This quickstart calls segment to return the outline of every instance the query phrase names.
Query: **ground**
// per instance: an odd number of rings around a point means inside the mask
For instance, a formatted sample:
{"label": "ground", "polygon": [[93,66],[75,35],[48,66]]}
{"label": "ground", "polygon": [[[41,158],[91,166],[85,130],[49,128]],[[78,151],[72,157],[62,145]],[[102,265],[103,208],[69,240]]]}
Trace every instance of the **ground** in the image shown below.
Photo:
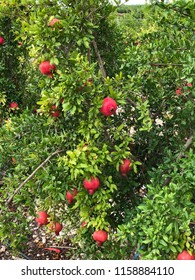
{"label": "ground", "polygon": [[[61,236],[57,237],[54,235],[50,235],[47,237],[43,228],[38,228],[36,223],[32,223],[32,232],[31,237],[30,237],[26,247],[23,251],[22,249],[19,254],[15,255],[9,248],[10,247],[5,244],[0,243],[0,260],[13,260],[17,259],[38,260],[66,260],[70,259],[71,252],[75,249],[71,246],[71,245],[70,241],[62,239]],[[44,249],[47,248],[52,248],[50,247],[60,249],[60,253],[56,253],[55,251],[51,251]]]}

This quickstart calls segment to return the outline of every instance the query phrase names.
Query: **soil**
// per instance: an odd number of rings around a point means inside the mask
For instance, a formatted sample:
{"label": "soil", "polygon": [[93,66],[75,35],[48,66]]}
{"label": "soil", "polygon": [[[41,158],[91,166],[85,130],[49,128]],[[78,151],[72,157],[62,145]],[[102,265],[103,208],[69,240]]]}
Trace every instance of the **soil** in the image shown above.
{"label": "soil", "polygon": [[[0,243],[0,260],[16,260],[20,259],[33,260],[66,260],[70,259],[70,257],[72,250],[74,250],[69,240],[64,240],[60,235],[58,236],[53,235],[48,237],[47,236],[43,228],[38,228],[36,224],[37,223],[33,223],[32,228],[32,234],[27,243],[25,248],[22,250],[16,255],[10,250],[9,246],[4,244]],[[52,250],[56,249],[61,251],[60,252],[56,252]],[[47,248],[51,248],[53,249],[51,250],[45,249]]]}

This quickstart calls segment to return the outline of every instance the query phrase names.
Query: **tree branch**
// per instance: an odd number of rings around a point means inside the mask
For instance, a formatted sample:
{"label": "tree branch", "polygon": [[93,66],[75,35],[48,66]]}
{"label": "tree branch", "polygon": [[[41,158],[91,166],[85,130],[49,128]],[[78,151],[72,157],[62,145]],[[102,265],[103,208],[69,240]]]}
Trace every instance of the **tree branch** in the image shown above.
{"label": "tree branch", "polygon": [[97,58],[98,62],[102,75],[103,79],[106,79],[106,75],[107,77],[106,73],[103,63],[101,56],[99,52],[97,44],[95,40],[92,41],[93,45]]}
{"label": "tree branch", "polygon": [[183,67],[183,64],[177,63],[152,63],[149,65],[157,67],[167,67],[171,66],[178,67]]}
{"label": "tree branch", "polygon": [[[185,144],[184,145],[184,151],[187,151],[190,147],[192,144],[193,140],[193,136],[190,136],[189,140],[188,138]],[[162,185],[165,186],[169,185],[169,182],[170,184],[172,178],[171,177],[167,177],[165,180],[164,184]],[[183,153],[181,153],[177,156],[177,160],[182,158],[184,156]]]}
{"label": "tree branch", "polygon": [[10,197],[6,202],[7,205],[9,205],[13,199],[14,197],[27,182],[34,176],[36,172],[46,164],[51,158],[60,153],[64,151],[65,150],[60,150],[60,148],[58,148],[58,149],[46,158],[45,161],[44,161],[29,175],[19,186]]}
{"label": "tree branch", "polygon": [[126,99],[128,103],[129,103],[134,107],[136,108],[136,104],[131,98],[127,97]]}
{"label": "tree branch", "polygon": [[[185,150],[185,151],[189,149],[192,144],[193,140],[193,136],[191,136],[186,142],[184,146]],[[179,158],[180,158],[183,156],[180,154]]]}

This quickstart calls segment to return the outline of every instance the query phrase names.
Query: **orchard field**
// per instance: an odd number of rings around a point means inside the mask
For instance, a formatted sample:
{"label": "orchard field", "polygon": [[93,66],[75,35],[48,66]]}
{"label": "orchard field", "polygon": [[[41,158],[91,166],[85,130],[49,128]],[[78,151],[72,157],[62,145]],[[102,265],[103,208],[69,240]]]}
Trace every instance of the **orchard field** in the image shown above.
{"label": "orchard field", "polygon": [[[114,6],[107,0],[24,0],[1,0],[0,7],[0,259],[6,258],[7,249],[14,257],[26,252],[25,256],[39,259],[43,252],[44,258],[91,260],[105,259],[112,260],[156,260],[195,259],[195,80],[195,1],[177,0],[167,4],[162,1],[154,1],[150,4],[141,6],[122,6],[119,0]],[[31,243],[32,257],[28,254]],[[33,255],[36,250],[42,253]]]}

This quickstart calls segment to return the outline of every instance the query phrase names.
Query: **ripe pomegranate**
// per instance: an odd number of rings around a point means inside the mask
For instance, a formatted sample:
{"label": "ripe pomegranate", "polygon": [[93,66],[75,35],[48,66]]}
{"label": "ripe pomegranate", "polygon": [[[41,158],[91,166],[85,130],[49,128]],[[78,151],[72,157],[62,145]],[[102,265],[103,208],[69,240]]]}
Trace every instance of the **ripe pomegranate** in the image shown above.
{"label": "ripe pomegranate", "polygon": [[189,87],[192,87],[192,84],[191,83],[187,83],[188,88]]}
{"label": "ripe pomegranate", "polygon": [[50,61],[44,61],[40,63],[39,68],[40,72],[44,75],[46,75],[51,78],[53,77],[53,70],[54,72],[56,68],[55,64],[50,64]]}
{"label": "ripe pomegranate", "polygon": [[37,114],[38,112],[36,107],[35,107],[32,112],[33,114]]}
{"label": "ripe pomegranate", "polygon": [[50,222],[48,222],[49,214],[48,216],[47,212],[43,211],[39,211],[41,212],[38,212],[38,217],[36,217],[36,222],[37,222],[39,227],[43,226],[41,225],[46,225]]}
{"label": "ripe pomegranate", "polygon": [[17,109],[19,107],[17,102],[12,102],[9,104],[9,108],[12,109]]}
{"label": "ripe pomegranate", "polygon": [[116,113],[117,105],[116,101],[113,99],[109,97],[106,97],[103,101],[102,108],[101,106],[100,111],[103,115],[107,116],[110,116]]}
{"label": "ripe pomegranate", "polygon": [[59,117],[61,112],[59,111],[56,105],[52,105],[51,108],[52,112],[51,110],[51,116],[57,118]]}
{"label": "ripe pomegranate", "polygon": [[107,231],[106,233],[104,230],[97,230],[99,231],[95,231],[92,236],[93,236],[93,238],[97,243],[98,246],[100,246],[105,242],[107,241],[108,237]]}
{"label": "ripe pomegranate", "polygon": [[60,111],[56,111],[52,113],[51,112],[51,116],[57,118],[60,116]]}
{"label": "ripe pomegranate", "polygon": [[122,175],[124,176],[130,171],[131,167],[131,161],[128,159],[124,159],[122,164],[121,164],[119,168]]}
{"label": "ripe pomegranate", "polygon": [[178,95],[182,95],[183,94],[182,89],[183,88],[180,88],[176,89],[176,94]]}
{"label": "ripe pomegranate", "polygon": [[84,228],[87,224],[88,223],[84,221],[83,223],[82,221],[81,227]]}
{"label": "ripe pomegranate", "polygon": [[73,190],[73,194],[69,191],[67,191],[66,196],[66,198],[69,204],[72,204],[74,200],[74,199],[78,192],[77,189],[75,189]]}
{"label": "ripe pomegranate", "polygon": [[52,224],[50,228],[51,230],[55,232],[56,236],[58,236],[60,231],[61,231],[63,227],[61,223],[57,222],[56,222],[52,223]]}
{"label": "ripe pomegranate", "polygon": [[50,21],[49,26],[53,27],[55,23],[59,23],[61,21],[59,19],[55,18],[54,18]]}
{"label": "ripe pomegranate", "polygon": [[182,251],[182,252],[178,254],[177,259],[178,260],[195,260],[195,256],[193,255],[192,255],[185,250]]}
{"label": "ripe pomegranate", "polygon": [[98,178],[93,177],[92,176],[90,180],[84,179],[83,183],[84,187],[89,193],[90,194],[92,195],[99,187],[100,183]]}
{"label": "ripe pomegranate", "polygon": [[4,41],[4,39],[1,35],[0,37],[0,45],[3,45]]}

